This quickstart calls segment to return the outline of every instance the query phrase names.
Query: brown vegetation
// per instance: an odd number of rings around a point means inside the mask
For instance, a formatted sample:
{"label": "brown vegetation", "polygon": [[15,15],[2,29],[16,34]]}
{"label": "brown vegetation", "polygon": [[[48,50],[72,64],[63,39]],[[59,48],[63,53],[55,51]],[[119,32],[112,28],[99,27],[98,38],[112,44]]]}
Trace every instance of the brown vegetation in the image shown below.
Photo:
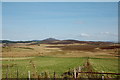
{"label": "brown vegetation", "polygon": [[12,43],[8,44],[10,43],[6,44],[10,46],[4,46],[2,49],[2,57],[22,57],[39,56],[48,56],[69,57],[84,57],[88,56],[105,55],[109,55],[114,56],[112,55],[116,56],[116,49],[119,49],[120,47],[119,45],[113,43],[107,42],[96,42],[84,41],[68,40],[65,40],[61,41],[53,41],[52,43],[54,42],[55,44],[40,44],[28,45],[32,43],[18,43],[10,44]]}

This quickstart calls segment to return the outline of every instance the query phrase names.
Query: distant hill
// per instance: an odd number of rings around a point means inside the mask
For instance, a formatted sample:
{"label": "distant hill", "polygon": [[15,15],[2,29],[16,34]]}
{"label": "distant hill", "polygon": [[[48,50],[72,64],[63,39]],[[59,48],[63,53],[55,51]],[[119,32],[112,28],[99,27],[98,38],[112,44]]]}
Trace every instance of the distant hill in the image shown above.
{"label": "distant hill", "polygon": [[61,41],[60,40],[53,38],[48,38],[46,39],[45,39],[39,42],[40,43],[52,43],[57,41]]}
{"label": "distant hill", "polygon": [[31,41],[36,42],[40,41],[42,40],[33,40]]}
{"label": "distant hill", "polygon": [[78,43],[80,41],[76,40],[60,40],[58,41],[54,41],[51,43],[48,44],[69,44]]}
{"label": "distant hill", "polygon": [[14,43],[14,41],[4,40],[0,40],[0,43]]}
{"label": "distant hill", "polygon": [[40,40],[31,40],[34,41],[30,44],[28,45],[33,45],[46,44],[50,44],[56,41],[60,41],[60,40],[53,38],[46,38],[48,39]]}
{"label": "distant hill", "polygon": [[52,38],[48,38],[43,40],[41,41],[60,41],[58,39]]}
{"label": "distant hill", "polygon": [[108,42],[98,41],[86,41],[72,40],[60,40],[53,38],[49,38],[42,40],[38,40],[24,41],[14,41],[4,40],[0,40],[0,43],[31,43],[28,45],[33,45],[46,44],[74,44],[75,43],[86,44],[99,45],[112,44],[112,42]]}
{"label": "distant hill", "polygon": [[114,44],[112,42],[108,42],[98,41],[86,41],[72,40],[62,40],[50,39],[47,39],[40,41],[40,43],[45,44],[74,44],[75,43],[86,44],[99,45]]}
{"label": "distant hill", "polygon": [[4,40],[0,40],[0,43],[26,43],[37,42],[35,41],[14,41]]}

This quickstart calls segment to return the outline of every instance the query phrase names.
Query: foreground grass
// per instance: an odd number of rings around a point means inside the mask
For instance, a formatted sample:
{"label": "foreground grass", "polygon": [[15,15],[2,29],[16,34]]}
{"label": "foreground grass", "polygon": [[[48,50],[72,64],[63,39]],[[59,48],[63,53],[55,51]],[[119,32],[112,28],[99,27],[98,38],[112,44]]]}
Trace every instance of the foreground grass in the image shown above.
{"label": "foreground grass", "polygon": [[[53,77],[54,70],[55,71],[57,75],[56,76],[56,77],[60,77],[63,73],[69,70],[69,68],[71,69],[76,68],[83,65],[87,58],[83,57],[66,57],[68,58],[64,57],[46,57],[48,56],[44,57],[45,56],[41,57],[36,57],[28,59],[18,60],[8,61],[4,61],[2,62],[3,68],[2,66],[3,78],[7,77],[6,76],[6,74],[8,70],[8,77],[11,78],[15,78],[18,76],[16,75],[17,71],[17,67],[18,69],[19,75],[18,77],[21,78],[27,78],[28,76],[28,71],[32,72],[31,73],[31,75],[34,74],[42,75],[43,73],[43,76],[46,71],[48,73],[50,77]],[[118,59],[106,58],[91,58],[93,57],[89,58],[89,60],[91,64],[95,70],[95,71],[100,72],[104,71],[105,72],[109,72],[118,73]],[[11,66],[10,67],[9,66],[7,71],[7,69],[7,65]],[[32,62],[32,64],[29,63]]]}
{"label": "foreground grass", "polygon": [[[31,74],[35,74],[33,73],[37,72],[37,74],[41,74],[45,72],[49,72],[50,76],[52,76],[54,71],[55,71],[58,77],[63,73],[66,71],[68,71],[69,68],[74,69],[72,68],[77,67],[83,65],[84,61],[85,63],[86,58],[64,58],[60,57],[62,58],[54,57],[37,57],[27,60],[23,60],[7,61],[3,61],[4,66],[3,67],[3,76],[5,79],[6,75],[7,69],[6,65],[8,64],[13,66],[9,67],[8,73],[9,71],[9,76],[7,77],[14,78],[16,77],[17,67],[19,71],[19,76],[20,78],[24,78],[28,77],[28,71],[31,71]],[[30,65],[30,61],[33,61],[31,62],[35,65],[35,69],[31,63]]]}
{"label": "foreground grass", "polygon": [[106,72],[119,73],[118,71],[118,67],[119,63],[118,65],[119,59],[115,58],[90,58],[90,62],[96,71],[102,72]]}

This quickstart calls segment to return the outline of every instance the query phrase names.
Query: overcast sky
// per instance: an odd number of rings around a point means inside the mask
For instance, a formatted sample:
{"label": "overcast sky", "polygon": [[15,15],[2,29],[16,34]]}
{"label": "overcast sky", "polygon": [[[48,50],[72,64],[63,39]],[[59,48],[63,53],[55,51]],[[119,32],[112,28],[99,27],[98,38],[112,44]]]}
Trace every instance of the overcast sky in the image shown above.
{"label": "overcast sky", "polygon": [[38,3],[33,2],[29,3],[31,2],[26,3],[24,2],[15,3],[11,2],[11,3],[4,2],[2,5],[3,17],[3,39],[12,40],[39,40],[51,37],[53,38],[60,39],[67,39],[86,40],[92,40],[117,41],[118,35],[118,20],[117,22],[118,14],[118,3],[116,2],[46,2],[48,3],[42,2],[36,2]]}

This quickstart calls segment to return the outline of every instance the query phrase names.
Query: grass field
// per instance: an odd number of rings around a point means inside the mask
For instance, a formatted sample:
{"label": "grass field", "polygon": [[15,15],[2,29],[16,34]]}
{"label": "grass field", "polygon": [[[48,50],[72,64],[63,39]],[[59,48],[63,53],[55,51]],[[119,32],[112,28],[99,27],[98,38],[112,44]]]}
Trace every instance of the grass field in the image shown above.
{"label": "grass field", "polygon": [[117,59],[113,59],[115,58],[111,59],[113,58],[90,58],[90,61],[96,71],[103,72],[101,71],[108,72],[118,73],[118,69],[119,63],[118,65],[119,60]]}
{"label": "grass field", "polygon": [[[47,57],[36,57],[28,59],[19,60],[7,61],[3,61],[3,75],[4,79],[6,77],[6,73],[7,69],[6,65],[7,65],[11,66],[9,68],[9,77],[11,78],[15,78],[16,76],[16,72],[18,67],[19,73],[19,77],[23,78],[27,78],[28,76],[28,71],[31,71],[32,72],[31,75],[35,73],[36,72],[38,73],[36,74],[41,74],[45,72],[49,73],[49,76],[53,76],[53,72],[55,71],[57,75],[57,77],[59,77],[65,72],[69,70],[69,68],[72,69],[76,68],[83,65],[85,62],[87,58],[83,57],[84,58],[80,57],[81,58],[77,57],[72,58],[68,57],[70,58],[54,57],[49,57],[45,56]],[[118,59],[101,58],[100,58],[90,58],[90,62],[93,66],[93,67],[96,71],[100,72],[104,71],[105,72],[118,72]],[[33,63],[34,63],[35,67],[34,69],[33,67],[30,63],[31,59]]]}
{"label": "grass field", "polygon": [[[24,44],[21,46],[17,44],[15,45],[17,46],[11,46],[3,48],[2,49],[2,57],[24,57],[39,56],[48,56],[63,57],[86,57],[91,56],[102,55],[109,55],[107,56],[111,55],[109,56],[113,55],[111,56],[115,55],[115,49],[103,50],[105,49],[98,49],[100,48],[96,45],[91,45],[87,44],[81,45],[83,44],[59,44],[55,45],[51,44],[53,45],[49,44],[41,44],[40,46],[34,45],[29,45],[29,46]],[[106,56],[102,56],[104,57]]]}
{"label": "grass field", "polygon": [[[56,57],[58,58],[54,57],[36,57],[31,59],[35,65],[36,67],[36,69],[33,69],[32,65],[30,65],[30,60],[23,60],[7,61],[3,61],[3,67],[4,65],[3,69],[3,73],[6,74],[7,67],[4,66],[8,64],[10,65],[14,65],[8,68],[10,68],[9,71],[10,72],[12,76],[8,76],[11,77],[16,77],[16,72],[13,72],[17,70],[17,66],[19,70],[20,75],[21,73],[20,77],[27,77],[27,73],[29,69],[31,72],[37,71],[38,75],[39,74],[46,71],[47,73],[48,71],[51,75],[51,77],[54,71],[59,75],[57,76],[59,76],[66,71],[68,71],[69,68],[73,69],[75,67],[81,66],[85,61],[86,58],[60,58]],[[2,76],[5,77],[5,75]],[[15,75],[12,75],[13,74]],[[25,75],[22,75],[23,74]]]}
{"label": "grass field", "polygon": [[[0,60],[2,63],[2,77],[5,78],[7,74],[9,78],[16,78],[17,76],[17,68],[18,70],[19,78],[28,78],[28,71],[32,72],[31,73],[31,77],[33,75],[37,75],[44,76],[42,75],[46,73],[45,72],[51,77],[53,77],[53,73],[56,72],[56,77],[60,79],[61,75],[69,70],[69,67],[72,71],[74,68],[78,68],[79,66],[83,66],[86,61],[88,58],[89,56],[89,61],[92,66],[96,72],[109,72],[118,73],[118,58],[116,54],[116,49],[100,49],[101,45],[99,48],[97,45],[89,44],[83,44],[85,45],[79,44],[59,44],[55,45],[47,44],[41,44],[40,46],[36,45],[26,45],[24,44],[20,45],[16,44],[13,46],[4,47],[2,51],[3,58],[1,59]],[[10,67],[7,67],[8,66]]]}

